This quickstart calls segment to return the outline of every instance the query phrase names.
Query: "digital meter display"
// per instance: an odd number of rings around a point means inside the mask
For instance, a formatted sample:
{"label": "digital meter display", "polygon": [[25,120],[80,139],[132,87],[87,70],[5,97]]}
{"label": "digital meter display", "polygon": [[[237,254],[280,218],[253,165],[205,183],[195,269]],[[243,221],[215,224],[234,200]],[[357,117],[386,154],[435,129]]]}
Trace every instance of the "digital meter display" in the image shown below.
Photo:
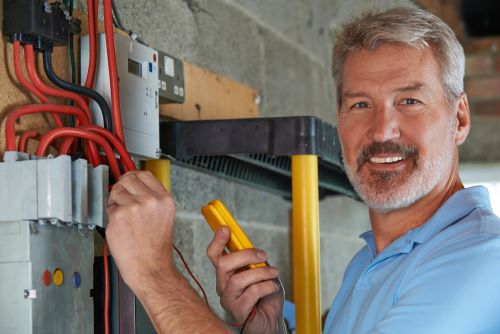
{"label": "digital meter display", "polygon": [[128,72],[136,75],[140,77],[143,77],[142,68],[142,63],[137,62],[129,58],[128,61]]}

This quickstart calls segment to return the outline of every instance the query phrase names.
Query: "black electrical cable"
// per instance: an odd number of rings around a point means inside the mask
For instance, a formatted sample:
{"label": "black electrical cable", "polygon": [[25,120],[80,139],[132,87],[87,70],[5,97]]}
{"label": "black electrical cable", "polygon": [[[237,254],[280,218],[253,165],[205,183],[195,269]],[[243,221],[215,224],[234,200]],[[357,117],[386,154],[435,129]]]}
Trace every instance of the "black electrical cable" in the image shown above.
{"label": "black electrical cable", "polygon": [[102,113],[103,119],[104,127],[112,133],[112,122],[111,113],[108,105],[104,98],[100,94],[93,90],[83,86],[75,85],[62,79],[58,77],[54,71],[52,66],[51,51],[45,50],[43,53],[43,59],[44,69],[46,74],[50,81],[60,88],[74,92],[83,95],[87,96],[96,101],[100,108]]}
{"label": "black electrical cable", "polygon": [[243,334],[247,324],[250,320],[250,318],[253,318],[254,314],[254,312],[257,312],[256,307],[257,309],[258,304],[260,301],[260,299],[259,299],[250,312],[245,319],[242,325],[241,329],[239,333],[242,334]]}

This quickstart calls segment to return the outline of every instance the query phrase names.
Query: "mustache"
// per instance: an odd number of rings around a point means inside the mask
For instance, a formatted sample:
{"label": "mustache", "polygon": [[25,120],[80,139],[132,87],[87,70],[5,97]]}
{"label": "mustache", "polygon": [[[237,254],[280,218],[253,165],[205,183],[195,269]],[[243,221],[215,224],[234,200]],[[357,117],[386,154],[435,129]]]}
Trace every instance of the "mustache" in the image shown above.
{"label": "mustache", "polygon": [[358,172],[364,164],[369,160],[371,156],[378,154],[388,153],[400,155],[404,158],[412,157],[418,160],[419,152],[416,147],[408,145],[395,143],[397,142],[387,141],[389,142],[375,142],[364,147],[360,153],[357,159],[357,166]]}

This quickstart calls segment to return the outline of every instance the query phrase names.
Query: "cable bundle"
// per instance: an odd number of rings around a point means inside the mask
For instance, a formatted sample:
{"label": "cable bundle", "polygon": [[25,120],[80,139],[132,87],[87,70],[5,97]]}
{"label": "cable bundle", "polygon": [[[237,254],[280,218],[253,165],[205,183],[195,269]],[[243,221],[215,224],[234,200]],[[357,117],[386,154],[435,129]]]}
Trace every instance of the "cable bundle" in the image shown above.
{"label": "cable bundle", "polygon": [[[13,53],[15,74],[20,84],[38,99],[39,103],[20,106],[9,113],[5,123],[6,151],[26,151],[28,140],[37,140],[38,144],[35,155],[44,156],[50,146],[60,154],[75,154],[81,142],[84,156],[94,168],[102,164],[108,164],[115,182],[123,173],[137,169],[126,149],[121,118],[118,78],[113,30],[113,0],[103,0],[105,36],[111,92],[111,109],[103,97],[93,89],[97,62],[97,28],[98,0],[87,0],[89,37],[89,64],[84,85],[80,86],[62,79],[56,74],[52,66],[52,47],[36,50],[33,44],[21,44],[21,40],[13,39]],[[31,129],[20,134],[17,144],[15,127],[18,119],[26,115],[39,113],[50,113],[56,127],[43,135]],[[107,245],[105,239],[103,248],[105,293],[104,304],[104,333],[109,334],[109,277]],[[103,119],[103,127],[96,125],[88,104],[92,98],[99,106]],[[39,77],[36,67],[39,52],[43,53],[43,65],[46,76],[56,87],[46,85]],[[207,304],[209,304],[204,289],[192,273],[179,250],[174,246],[188,272],[200,289]],[[230,326],[241,327],[242,333],[246,325],[256,314],[256,304],[242,323],[225,323]],[[62,98],[70,101],[72,105],[52,103],[48,97]],[[75,120],[74,126],[66,126],[60,115],[66,115]],[[28,77],[24,76],[21,63],[21,50],[23,46],[25,65]],[[115,17],[123,28],[120,18],[115,9]],[[99,147],[105,155],[100,155]]]}
{"label": "cable bundle", "polygon": [[[97,28],[98,0],[87,0],[88,12],[88,22],[90,42],[89,65],[84,86],[80,86],[62,79],[55,73],[52,67],[52,47],[37,51],[32,44],[22,44],[16,37],[13,41],[14,65],[15,74],[20,84],[38,99],[39,103],[20,106],[8,114],[5,124],[6,151],[18,151],[25,152],[28,140],[35,140],[39,141],[35,155],[44,156],[51,145],[59,154],[66,154],[75,153],[81,141],[83,148],[83,153],[91,165],[95,167],[104,163],[108,164],[115,182],[125,172],[136,169],[135,165],[125,147],[121,118],[118,79],[114,42],[112,4],[111,0],[104,0],[104,15],[108,65],[110,76],[111,98],[111,109],[104,98],[93,89],[96,70],[97,54]],[[20,134],[17,146],[15,127],[17,120],[26,114],[49,113],[54,121],[55,128],[43,134],[30,130]],[[104,249],[105,295],[105,333],[109,333],[109,278],[107,258],[107,246],[105,242]],[[56,87],[46,85],[40,78],[36,69],[38,51],[43,52],[43,61],[45,73],[49,79]],[[104,128],[95,124],[89,106],[90,99],[95,100],[102,112]],[[72,105],[57,104],[50,101],[49,97],[61,98],[72,101]],[[76,120],[73,126],[66,126],[60,115],[70,115]],[[24,77],[21,62],[21,50],[22,46],[24,50],[25,66],[29,78]],[[104,153],[104,157],[99,154],[99,147]]]}

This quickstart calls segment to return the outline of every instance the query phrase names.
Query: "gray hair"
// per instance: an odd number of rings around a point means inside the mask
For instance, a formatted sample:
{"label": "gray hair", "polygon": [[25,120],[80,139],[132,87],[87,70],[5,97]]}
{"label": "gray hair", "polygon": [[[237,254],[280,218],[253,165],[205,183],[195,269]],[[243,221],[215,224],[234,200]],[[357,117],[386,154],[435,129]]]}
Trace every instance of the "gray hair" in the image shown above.
{"label": "gray hair", "polygon": [[377,12],[369,11],[341,26],[337,32],[334,39],[332,70],[333,76],[336,82],[337,100],[340,106],[342,102],[342,84],[343,68],[348,55],[359,50],[373,50],[383,44],[388,43],[396,44],[401,43],[420,49],[431,46],[441,70],[442,83],[444,88],[447,101],[451,103],[463,93],[464,89],[463,83],[465,67],[465,58],[463,49],[450,27],[439,18],[432,14],[421,9],[408,7],[396,7],[383,12]]}

